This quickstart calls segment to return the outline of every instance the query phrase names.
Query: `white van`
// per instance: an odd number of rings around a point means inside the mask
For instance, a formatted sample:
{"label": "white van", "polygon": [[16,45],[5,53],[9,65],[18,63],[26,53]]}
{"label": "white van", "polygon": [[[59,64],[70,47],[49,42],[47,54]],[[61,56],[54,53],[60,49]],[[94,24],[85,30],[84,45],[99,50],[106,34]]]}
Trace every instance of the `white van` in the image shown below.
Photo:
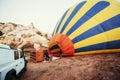
{"label": "white van", "polygon": [[0,44],[0,80],[15,80],[16,77],[21,71],[26,70],[27,60],[26,62],[25,57],[23,51],[19,49],[16,49],[6,45]]}

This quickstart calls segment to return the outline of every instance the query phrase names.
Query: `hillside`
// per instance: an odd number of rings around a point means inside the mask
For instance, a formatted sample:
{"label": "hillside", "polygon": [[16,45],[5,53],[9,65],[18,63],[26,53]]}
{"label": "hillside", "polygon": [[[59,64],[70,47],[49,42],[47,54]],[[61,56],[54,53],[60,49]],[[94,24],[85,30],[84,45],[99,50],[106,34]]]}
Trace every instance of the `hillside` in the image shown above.
{"label": "hillside", "polygon": [[43,48],[47,48],[48,46],[49,39],[51,38],[51,34],[45,33],[43,33],[36,29],[32,23],[30,25],[26,26],[24,26],[22,25],[9,22],[7,23],[0,23],[0,43],[5,44],[18,48],[25,48],[38,49],[42,47]]}

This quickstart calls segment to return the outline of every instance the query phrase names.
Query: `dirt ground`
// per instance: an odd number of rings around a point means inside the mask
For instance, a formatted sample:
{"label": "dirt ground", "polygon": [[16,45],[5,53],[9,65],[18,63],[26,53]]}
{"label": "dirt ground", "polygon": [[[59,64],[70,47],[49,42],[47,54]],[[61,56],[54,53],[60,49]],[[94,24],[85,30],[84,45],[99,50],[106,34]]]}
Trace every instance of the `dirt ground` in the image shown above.
{"label": "dirt ground", "polygon": [[28,61],[27,71],[18,79],[21,80],[120,80],[120,53],[114,53],[112,54],[93,55],[88,55],[73,57],[65,57],[61,59],[56,60],[48,62],[46,62],[34,63],[29,60]]}

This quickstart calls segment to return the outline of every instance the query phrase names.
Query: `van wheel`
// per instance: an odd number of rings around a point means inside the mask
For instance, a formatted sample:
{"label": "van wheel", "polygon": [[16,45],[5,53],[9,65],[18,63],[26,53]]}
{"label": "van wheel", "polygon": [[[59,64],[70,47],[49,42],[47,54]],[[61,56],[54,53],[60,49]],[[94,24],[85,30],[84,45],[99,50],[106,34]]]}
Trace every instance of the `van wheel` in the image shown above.
{"label": "van wheel", "polygon": [[24,71],[27,71],[27,65],[28,61],[26,59],[25,62]]}
{"label": "van wheel", "polygon": [[5,78],[7,79],[4,80],[16,80],[16,77],[13,75],[11,75]]}
{"label": "van wheel", "polygon": [[5,78],[5,80],[16,80],[16,74],[15,70],[12,70],[8,72]]}

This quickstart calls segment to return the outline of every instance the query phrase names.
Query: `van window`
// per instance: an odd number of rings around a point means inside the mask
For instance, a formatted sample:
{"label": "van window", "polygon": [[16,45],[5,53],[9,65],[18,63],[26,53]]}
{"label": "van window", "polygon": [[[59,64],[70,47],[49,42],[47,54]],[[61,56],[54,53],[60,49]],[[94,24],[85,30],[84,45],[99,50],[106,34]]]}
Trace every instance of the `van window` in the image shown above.
{"label": "van window", "polygon": [[14,51],[14,58],[15,60],[19,59],[19,56],[18,51]]}
{"label": "van window", "polygon": [[24,56],[24,54],[21,50],[20,52],[20,58],[23,58]]}

